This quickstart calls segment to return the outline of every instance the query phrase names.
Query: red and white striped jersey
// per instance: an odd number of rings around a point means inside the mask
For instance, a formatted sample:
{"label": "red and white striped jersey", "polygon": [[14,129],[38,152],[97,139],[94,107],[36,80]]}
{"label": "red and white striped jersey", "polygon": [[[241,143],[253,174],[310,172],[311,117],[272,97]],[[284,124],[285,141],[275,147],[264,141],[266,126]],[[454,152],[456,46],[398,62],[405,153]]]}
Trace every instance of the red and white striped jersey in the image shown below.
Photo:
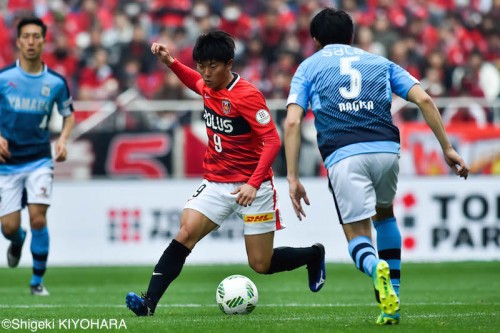
{"label": "red and white striped jersey", "polygon": [[202,96],[204,104],[204,118],[208,140],[208,145],[204,159],[204,179],[215,182],[245,182],[258,189],[262,181],[271,179],[273,175],[271,166],[282,145],[274,122],[271,116],[263,95],[258,89],[235,73],[232,81],[226,88],[215,91],[206,86],[200,74],[194,70],[176,61],[170,67],[186,86]]}

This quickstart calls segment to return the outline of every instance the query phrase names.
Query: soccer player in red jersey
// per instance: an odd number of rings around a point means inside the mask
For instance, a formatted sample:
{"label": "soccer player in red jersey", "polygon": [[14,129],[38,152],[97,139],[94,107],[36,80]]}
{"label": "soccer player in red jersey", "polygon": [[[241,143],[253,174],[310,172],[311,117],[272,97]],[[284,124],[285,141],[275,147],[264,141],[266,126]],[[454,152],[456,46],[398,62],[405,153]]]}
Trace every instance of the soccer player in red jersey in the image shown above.
{"label": "soccer player in red jersey", "polygon": [[130,291],[126,298],[127,307],[139,316],[153,315],[158,302],[172,281],[178,277],[187,257],[196,244],[209,233],[218,228],[230,214],[235,213],[243,220],[245,244],[250,267],[258,273],[267,274],[292,270],[307,264],[310,291],[317,292],[323,286],[325,278],[325,251],[323,245],[318,244],[305,248],[279,247],[273,249],[274,231],[284,228],[281,220],[271,166],[281,147],[280,139],[262,93],[231,70],[234,57],[235,44],[230,35],[222,31],[213,31],[199,36],[193,51],[193,59],[196,64],[196,71],[182,64],[171,56],[167,47],[157,43],[152,44],[151,51],[176,74],[187,87],[202,96],[204,104],[204,116],[208,139],[208,145],[204,159],[204,178],[200,186],[186,203],[181,217],[180,230],[164,252],[154,269],[146,294],[141,297]]}

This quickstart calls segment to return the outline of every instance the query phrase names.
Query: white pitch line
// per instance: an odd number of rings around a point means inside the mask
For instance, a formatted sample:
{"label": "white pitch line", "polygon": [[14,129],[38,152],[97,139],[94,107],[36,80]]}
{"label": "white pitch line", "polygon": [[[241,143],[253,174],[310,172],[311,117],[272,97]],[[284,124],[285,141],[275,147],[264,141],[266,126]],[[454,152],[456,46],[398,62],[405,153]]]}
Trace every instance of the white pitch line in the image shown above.
{"label": "white pitch line", "polygon": [[[16,304],[12,305],[6,304],[0,304],[0,308],[23,308],[21,309],[30,308],[118,308],[125,307],[125,304],[31,304],[27,305],[23,304]],[[348,304],[338,303],[331,303],[323,304],[319,303],[315,304],[294,303],[284,304],[259,304],[258,307],[333,307],[331,308],[340,307],[370,307],[374,305],[374,303],[352,303]],[[466,305],[469,303],[457,302],[443,302],[437,303],[417,302],[411,303],[405,302],[402,306],[420,306],[424,305],[447,306],[461,306]],[[216,304],[188,304],[159,304],[158,307],[171,307],[184,308],[207,307],[217,307]],[[483,306],[500,306],[500,304],[494,303],[482,303]]]}

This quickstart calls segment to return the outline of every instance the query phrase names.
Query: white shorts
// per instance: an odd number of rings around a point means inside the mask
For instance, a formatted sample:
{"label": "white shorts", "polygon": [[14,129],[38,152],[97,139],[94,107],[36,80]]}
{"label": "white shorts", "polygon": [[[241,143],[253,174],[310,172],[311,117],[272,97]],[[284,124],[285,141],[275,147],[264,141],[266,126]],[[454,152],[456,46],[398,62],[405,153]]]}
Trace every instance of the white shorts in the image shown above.
{"label": "white shorts", "polygon": [[251,206],[244,207],[236,203],[237,194],[230,194],[237,188],[245,183],[217,183],[204,180],[199,187],[187,202],[183,209],[189,208],[200,212],[220,227],[226,218],[234,212],[244,223],[244,235],[255,235],[262,234],[281,229],[285,227],[282,222],[277,199],[277,193],[272,180],[263,182],[260,188],[257,192],[256,197]]}
{"label": "white shorts", "polygon": [[[31,204],[43,204],[50,205],[52,192],[53,176],[53,169],[49,167],[42,167],[30,172],[24,172],[13,174],[0,175],[0,217],[21,210],[26,203]],[[23,192],[26,191],[27,197],[23,198]]]}
{"label": "white shorts", "polygon": [[373,154],[362,154],[356,155],[346,158],[331,166],[328,170],[328,175],[332,192],[341,224],[351,223],[372,217],[376,212],[375,207],[388,207],[392,205],[396,193],[399,169],[399,155],[390,153],[375,153]]}

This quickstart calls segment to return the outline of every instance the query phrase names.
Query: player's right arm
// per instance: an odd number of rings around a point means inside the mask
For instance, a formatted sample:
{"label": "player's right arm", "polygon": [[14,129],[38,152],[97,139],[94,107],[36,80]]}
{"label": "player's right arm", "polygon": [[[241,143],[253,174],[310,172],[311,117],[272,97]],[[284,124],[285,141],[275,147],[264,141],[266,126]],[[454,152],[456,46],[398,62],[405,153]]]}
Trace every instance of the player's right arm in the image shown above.
{"label": "player's right arm", "polygon": [[296,216],[302,221],[302,216],[306,217],[301,201],[303,199],[305,204],[309,205],[310,203],[305,189],[299,179],[299,157],[301,142],[301,124],[304,114],[304,110],[299,104],[292,103],[287,106],[287,115],[284,126],[285,134],[284,136],[287,171],[287,179],[289,183],[289,193]]}
{"label": "player's right arm", "polygon": [[7,158],[10,158],[10,153],[8,145],[8,141],[3,137],[2,137],[0,133],[0,163],[5,163]]}
{"label": "player's right arm", "polygon": [[307,78],[304,71],[305,66],[303,62],[298,68],[293,77],[290,87],[290,92],[287,101],[287,114],[284,127],[284,141],[286,158],[287,172],[287,178],[289,185],[289,194],[295,213],[299,220],[302,220],[302,216],[306,216],[305,212],[302,206],[301,199],[305,204],[309,205],[310,203],[305,189],[299,178],[299,159],[301,143],[301,124],[309,103],[309,94],[311,87],[311,83]]}
{"label": "player's right arm", "polygon": [[168,66],[170,66],[175,60],[170,54],[170,53],[166,45],[158,43],[153,43],[151,47],[151,52],[159,58],[162,62]]}
{"label": "player's right arm", "polygon": [[165,44],[153,43],[151,47],[151,52],[159,58],[159,60],[165,64],[177,75],[184,85],[195,92],[201,95],[201,91],[196,84],[200,80],[202,79],[201,75],[196,71],[181,63],[171,56],[169,51]]}
{"label": "player's right arm", "polygon": [[417,105],[420,109],[426,122],[431,129],[438,140],[444,153],[445,161],[454,172],[457,175],[466,179],[469,172],[469,167],[455,150],[452,146],[445,131],[441,116],[431,97],[423,90],[419,84],[415,84],[408,92],[407,99]]}
{"label": "player's right arm", "polygon": [[60,136],[56,142],[55,147],[55,154],[56,152],[55,161],[58,162],[64,162],[67,157],[67,141],[68,141],[75,122],[74,115],[72,114],[64,118],[63,123],[63,128]]}

